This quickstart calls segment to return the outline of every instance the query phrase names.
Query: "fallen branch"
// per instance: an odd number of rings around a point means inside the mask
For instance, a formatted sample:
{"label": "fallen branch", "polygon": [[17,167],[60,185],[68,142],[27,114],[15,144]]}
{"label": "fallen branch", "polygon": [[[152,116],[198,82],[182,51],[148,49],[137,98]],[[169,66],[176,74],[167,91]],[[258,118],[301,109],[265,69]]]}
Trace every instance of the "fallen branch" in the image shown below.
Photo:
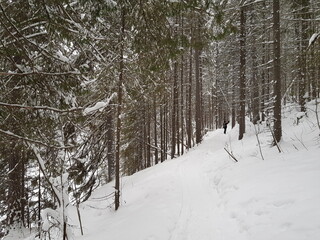
{"label": "fallen branch", "polygon": [[259,138],[258,133],[256,129],[256,127],[254,124],[255,133],[257,140],[259,148],[260,154],[262,158],[263,161],[264,159],[262,152],[261,145]]}
{"label": "fallen branch", "polygon": [[273,138],[273,145],[276,146],[280,154],[282,152],[278,143],[275,137],[273,130],[272,131],[271,127],[269,123],[268,126]]}
{"label": "fallen branch", "polygon": [[238,161],[234,156],[234,155],[229,152],[225,147],[224,149],[235,162],[239,162]]}

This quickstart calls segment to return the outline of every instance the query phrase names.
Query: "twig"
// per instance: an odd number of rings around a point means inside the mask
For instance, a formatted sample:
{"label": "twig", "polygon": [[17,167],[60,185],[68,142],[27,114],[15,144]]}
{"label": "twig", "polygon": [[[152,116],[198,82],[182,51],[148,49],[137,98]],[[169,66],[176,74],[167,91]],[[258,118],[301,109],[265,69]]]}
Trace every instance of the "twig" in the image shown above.
{"label": "twig", "polygon": [[238,161],[234,156],[235,155],[232,155],[225,147],[224,149],[235,162],[239,162]]}
{"label": "twig", "polygon": [[273,139],[274,146],[275,144],[280,154],[282,152],[278,144],[278,142],[277,142],[275,137],[274,134],[273,130],[271,128],[270,123],[268,123],[268,126],[272,135]]}
{"label": "twig", "polygon": [[65,149],[72,148],[76,147],[74,145],[70,146],[67,146],[63,147],[59,146],[49,145],[43,142],[36,140],[35,140],[28,138],[17,135],[9,131],[5,131],[1,129],[0,128],[0,133],[4,134],[8,136],[22,140],[28,143],[32,143],[41,145],[49,148],[60,149]]}
{"label": "twig", "polygon": [[256,129],[256,127],[254,124],[255,133],[257,140],[259,148],[260,154],[262,158],[263,161],[264,159],[262,152],[261,146],[259,138],[258,133]]}
{"label": "twig", "polygon": [[295,133],[294,135],[296,138],[307,151],[308,149],[302,141],[302,140],[299,139],[296,135]]}

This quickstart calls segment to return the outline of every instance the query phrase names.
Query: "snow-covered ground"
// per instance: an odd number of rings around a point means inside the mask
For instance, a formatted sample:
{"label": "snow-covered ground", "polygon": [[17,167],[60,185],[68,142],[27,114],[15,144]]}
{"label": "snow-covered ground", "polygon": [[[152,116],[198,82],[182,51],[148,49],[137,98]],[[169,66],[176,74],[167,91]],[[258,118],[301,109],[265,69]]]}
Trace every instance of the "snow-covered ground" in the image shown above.
{"label": "snow-covered ground", "polygon": [[[271,147],[272,137],[268,127],[264,124],[254,127],[248,120],[244,140],[238,141],[238,127],[231,130],[229,125],[227,135],[223,134],[223,128],[206,134],[203,142],[181,157],[167,161],[130,176],[122,178],[122,196],[120,209],[115,212],[112,207],[112,199],[107,197],[114,191],[114,182],[104,186],[94,192],[91,198],[80,206],[81,217],[84,228],[84,237],[80,233],[78,218],[74,206],[69,209],[70,217],[69,222],[73,225],[74,239],[81,240],[235,240],[313,240],[320,239],[320,137],[315,112],[315,102],[308,104],[307,116],[303,116],[292,106],[285,107],[283,111],[283,138],[280,144],[281,154],[276,147]],[[24,232],[24,240],[30,240],[35,238]],[[234,161],[227,153],[226,148],[239,162]],[[14,234],[9,239],[22,239]],[[297,117],[301,118],[297,126]],[[54,239],[61,239],[61,235],[57,238],[50,236]]]}
{"label": "snow-covered ground", "polygon": [[[80,231],[75,229],[75,239],[84,240],[200,240],[281,240],[309,240],[320,239],[320,136],[314,112],[308,109],[308,117],[303,117],[297,126],[296,121],[299,113],[289,106],[283,112],[283,139],[280,144],[281,154],[276,147],[270,147],[272,139],[270,132],[264,125],[260,125],[259,129],[248,123],[244,140],[238,141],[238,128],[231,129],[224,136],[222,128],[208,134],[201,145],[195,147],[183,156],[163,163],[130,176],[122,178],[122,203],[120,209],[116,212],[109,207],[112,200],[103,199],[113,191],[113,183],[96,190],[91,199],[81,206],[81,214],[84,227],[84,236],[80,236]],[[257,142],[256,131],[260,132],[259,137],[263,159]],[[237,163],[228,155],[224,147],[238,159]],[[76,215],[73,216],[73,223],[78,225]],[[314,109],[314,103],[307,106]]]}

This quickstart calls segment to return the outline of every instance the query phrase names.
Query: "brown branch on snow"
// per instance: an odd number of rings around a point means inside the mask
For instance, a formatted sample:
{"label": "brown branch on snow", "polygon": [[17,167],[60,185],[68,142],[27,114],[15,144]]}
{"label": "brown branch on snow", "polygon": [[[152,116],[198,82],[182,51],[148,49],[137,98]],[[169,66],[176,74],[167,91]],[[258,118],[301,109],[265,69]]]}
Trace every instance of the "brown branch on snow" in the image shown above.
{"label": "brown branch on snow", "polygon": [[234,155],[229,152],[225,147],[224,149],[235,162],[239,162],[238,161],[234,156]]}

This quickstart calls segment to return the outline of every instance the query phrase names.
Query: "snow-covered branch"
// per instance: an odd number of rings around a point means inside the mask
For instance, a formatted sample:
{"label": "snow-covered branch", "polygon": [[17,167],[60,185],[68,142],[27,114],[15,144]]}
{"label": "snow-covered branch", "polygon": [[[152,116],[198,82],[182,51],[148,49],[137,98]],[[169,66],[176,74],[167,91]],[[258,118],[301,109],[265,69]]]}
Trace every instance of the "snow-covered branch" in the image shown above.
{"label": "snow-covered branch", "polygon": [[83,107],[76,108],[72,108],[64,110],[59,109],[51,107],[45,106],[29,106],[17,104],[12,104],[8,103],[0,102],[0,106],[4,106],[14,108],[20,108],[30,110],[40,110],[51,111],[61,113],[66,113],[71,112],[82,111],[83,109]]}
{"label": "snow-covered branch", "polygon": [[309,40],[309,43],[308,48],[312,45],[314,44],[318,37],[319,37],[320,33],[314,33]]}
{"label": "snow-covered branch", "polygon": [[0,72],[0,76],[10,76],[15,75],[20,76],[37,75],[44,75],[55,76],[72,75],[81,75],[81,73],[77,71],[61,72],[53,72],[55,73],[45,72],[32,71],[30,72],[23,72],[19,73],[13,72]]}
{"label": "snow-covered branch", "polygon": [[61,206],[62,200],[60,195],[61,195],[58,190],[52,183],[48,177],[47,174],[46,169],[44,163],[44,161],[41,156],[39,152],[38,148],[37,148],[32,144],[28,143],[28,145],[33,151],[36,157],[39,164],[40,169],[44,176],[46,180],[50,186],[55,197],[58,202],[59,206]]}
{"label": "snow-covered branch", "polygon": [[117,93],[113,93],[106,101],[97,102],[93,107],[89,107],[84,109],[83,114],[86,115],[90,114],[97,111],[101,111],[106,107],[108,106],[111,100],[117,96]]}

